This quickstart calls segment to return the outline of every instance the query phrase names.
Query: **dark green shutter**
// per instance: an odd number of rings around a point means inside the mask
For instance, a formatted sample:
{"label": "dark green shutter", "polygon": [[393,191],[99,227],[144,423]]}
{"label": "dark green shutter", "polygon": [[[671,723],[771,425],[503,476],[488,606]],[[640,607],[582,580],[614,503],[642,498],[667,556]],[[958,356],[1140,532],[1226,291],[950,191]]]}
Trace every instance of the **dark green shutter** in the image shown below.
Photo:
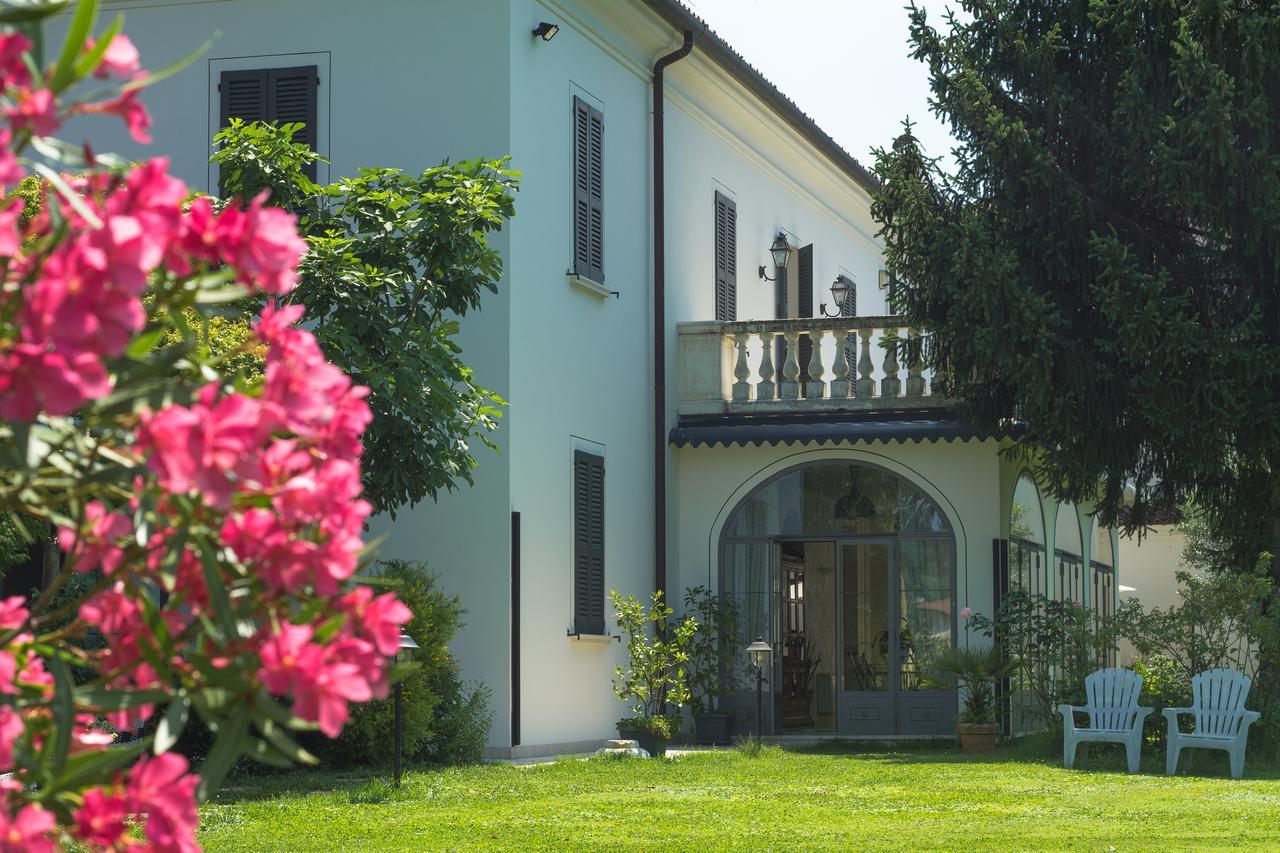
{"label": "dark green shutter", "polygon": [[[856,284],[850,276],[843,276],[849,289],[843,303],[838,308],[842,317],[857,317],[857,299]],[[846,338],[843,350],[843,357],[846,363],[854,368],[852,375],[856,376],[856,366],[858,341],[856,334],[849,334]],[[840,375],[838,369],[836,375]]]}
{"label": "dark green shutter", "polygon": [[[222,71],[220,78],[220,128],[228,126],[231,118],[238,118],[247,123],[258,121],[285,123],[301,123],[305,126],[294,135],[294,141],[308,145],[313,151],[317,150],[317,103],[318,71],[316,65],[289,68]],[[316,178],[315,163],[306,170],[310,178]]]}
{"label": "dark green shutter", "polygon": [[575,95],[573,103],[574,148],[573,152],[574,192],[573,234],[574,240],[574,273],[598,283],[604,283],[603,257],[603,113]]}
{"label": "dark green shutter", "polygon": [[601,635],[605,633],[604,610],[604,457],[578,450],[574,455],[574,628],[576,633]]}
{"label": "dark green shutter", "polygon": [[[294,142],[306,144],[312,151],[317,150],[317,101],[318,75],[316,65],[268,70],[268,109],[271,120],[279,124],[300,123],[304,126],[293,137]],[[316,168],[314,163],[308,166],[307,174],[313,181],[316,177]]]}
{"label": "dark green shutter", "polygon": [[[798,252],[798,316],[802,318],[810,318],[814,316],[813,299],[814,294],[813,283],[813,243],[800,248]],[[799,343],[799,355],[800,381],[802,385],[809,380],[808,367],[812,352],[812,345],[809,335],[801,335]]]}
{"label": "dark green shutter", "polygon": [[718,191],[715,194],[715,319],[723,322],[736,320],[736,203]]}

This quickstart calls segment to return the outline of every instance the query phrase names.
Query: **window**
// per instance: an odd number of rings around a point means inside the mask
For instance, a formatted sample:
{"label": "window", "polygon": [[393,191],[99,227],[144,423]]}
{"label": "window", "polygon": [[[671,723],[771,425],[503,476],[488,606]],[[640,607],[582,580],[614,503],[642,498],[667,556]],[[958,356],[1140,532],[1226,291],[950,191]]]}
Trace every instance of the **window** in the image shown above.
{"label": "window", "polygon": [[736,320],[736,203],[718,190],[715,194],[715,212],[714,231],[715,253],[715,320],[723,322]]}
{"label": "window", "polygon": [[[231,118],[239,118],[247,123],[255,121],[286,123],[300,123],[304,126],[295,134],[294,141],[308,145],[313,150],[317,150],[317,88],[319,79],[316,65],[297,67],[222,71],[219,82],[220,102],[219,128],[227,127]],[[307,174],[312,180],[316,180],[316,163],[308,165]]]}
{"label": "window", "polygon": [[603,113],[580,97],[575,95],[573,101],[574,140],[573,145],[573,237],[574,243],[573,270],[574,274],[599,284],[604,284],[603,257]]}
{"label": "window", "polygon": [[605,634],[604,612],[604,457],[581,450],[574,450],[574,558],[573,603],[574,633],[592,635]]}

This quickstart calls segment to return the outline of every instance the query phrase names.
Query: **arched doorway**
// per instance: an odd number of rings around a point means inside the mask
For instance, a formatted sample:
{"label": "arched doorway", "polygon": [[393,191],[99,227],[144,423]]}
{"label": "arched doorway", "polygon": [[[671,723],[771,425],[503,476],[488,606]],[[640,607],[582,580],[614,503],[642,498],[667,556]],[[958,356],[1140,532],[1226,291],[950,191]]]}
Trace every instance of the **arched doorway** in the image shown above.
{"label": "arched doorway", "polygon": [[[955,641],[955,539],[950,521],[927,494],[900,475],[867,463],[833,459],[787,470],[760,485],[737,505],[722,532],[720,590],[739,610],[738,646],[743,647],[756,636],[766,637],[775,651],[764,730],[782,734],[827,733],[878,735],[950,733],[956,705],[954,690],[938,689],[930,679],[933,657]],[[754,680],[745,664],[727,678],[725,704],[739,710],[739,722],[754,718]]]}
{"label": "arched doorway", "polygon": [[1058,506],[1055,533],[1055,561],[1057,572],[1056,600],[1083,605],[1085,600],[1086,581],[1083,570],[1082,561],[1083,548],[1079,517],[1075,504],[1065,503]]}

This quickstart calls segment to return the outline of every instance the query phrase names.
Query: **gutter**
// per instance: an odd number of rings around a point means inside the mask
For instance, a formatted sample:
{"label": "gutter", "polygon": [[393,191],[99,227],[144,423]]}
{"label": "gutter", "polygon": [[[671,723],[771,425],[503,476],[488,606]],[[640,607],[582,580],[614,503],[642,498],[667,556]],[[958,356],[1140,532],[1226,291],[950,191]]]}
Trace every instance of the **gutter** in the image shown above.
{"label": "gutter", "polygon": [[683,3],[678,0],[643,0],[653,11],[676,29],[693,34],[697,39],[700,51],[705,54],[735,80],[760,100],[842,171],[870,194],[879,189],[878,180],[794,103],[711,29]]}
{"label": "gutter", "polygon": [[682,46],[658,59],[653,68],[652,96],[653,100],[653,198],[654,306],[654,510],[655,544],[654,590],[665,594],[667,577],[667,504],[666,497],[668,436],[666,424],[665,279],[665,157],[664,134],[664,69],[686,57],[694,48],[694,32],[686,29]]}

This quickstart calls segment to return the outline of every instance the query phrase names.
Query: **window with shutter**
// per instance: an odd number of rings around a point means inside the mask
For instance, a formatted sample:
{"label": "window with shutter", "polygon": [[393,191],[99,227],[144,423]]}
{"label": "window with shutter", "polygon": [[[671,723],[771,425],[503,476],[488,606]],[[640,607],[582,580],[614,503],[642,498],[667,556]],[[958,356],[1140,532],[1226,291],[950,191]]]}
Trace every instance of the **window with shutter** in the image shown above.
{"label": "window with shutter", "polygon": [[[294,134],[294,141],[305,144],[313,150],[317,150],[317,101],[318,71],[315,65],[283,68],[223,71],[220,78],[220,127],[228,127],[231,118],[239,118],[247,123],[255,121],[275,122],[280,124],[300,123],[304,126]],[[307,167],[307,174],[312,180],[316,180],[316,163]]]}
{"label": "window with shutter", "polygon": [[573,102],[574,149],[573,153],[574,187],[573,209],[574,273],[597,283],[604,284],[603,258],[603,113],[576,95]]}
{"label": "window with shutter", "polygon": [[[813,299],[814,294],[813,281],[813,243],[800,248],[797,254],[798,270],[798,316],[802,318],[810,318],[814,316]],[[812,354],[812,344],[809,335],[801,335],[799,342],[799,351],[798,355],[801,387],[809,380],[808,367]]]}
{"label": "window with shutter", "polygon": [[736,320],[736,203],[718,191],[715,194],[715,223],[714,228],[715,250],[715,319],[723,322]]}
{"label": "window with shutter", "polygon": [[604,608],[604,457],[575,449],[574,456],[574,578],[573,583],[574,617],[574,631],[580,634],[604,635],[605,631]]}

